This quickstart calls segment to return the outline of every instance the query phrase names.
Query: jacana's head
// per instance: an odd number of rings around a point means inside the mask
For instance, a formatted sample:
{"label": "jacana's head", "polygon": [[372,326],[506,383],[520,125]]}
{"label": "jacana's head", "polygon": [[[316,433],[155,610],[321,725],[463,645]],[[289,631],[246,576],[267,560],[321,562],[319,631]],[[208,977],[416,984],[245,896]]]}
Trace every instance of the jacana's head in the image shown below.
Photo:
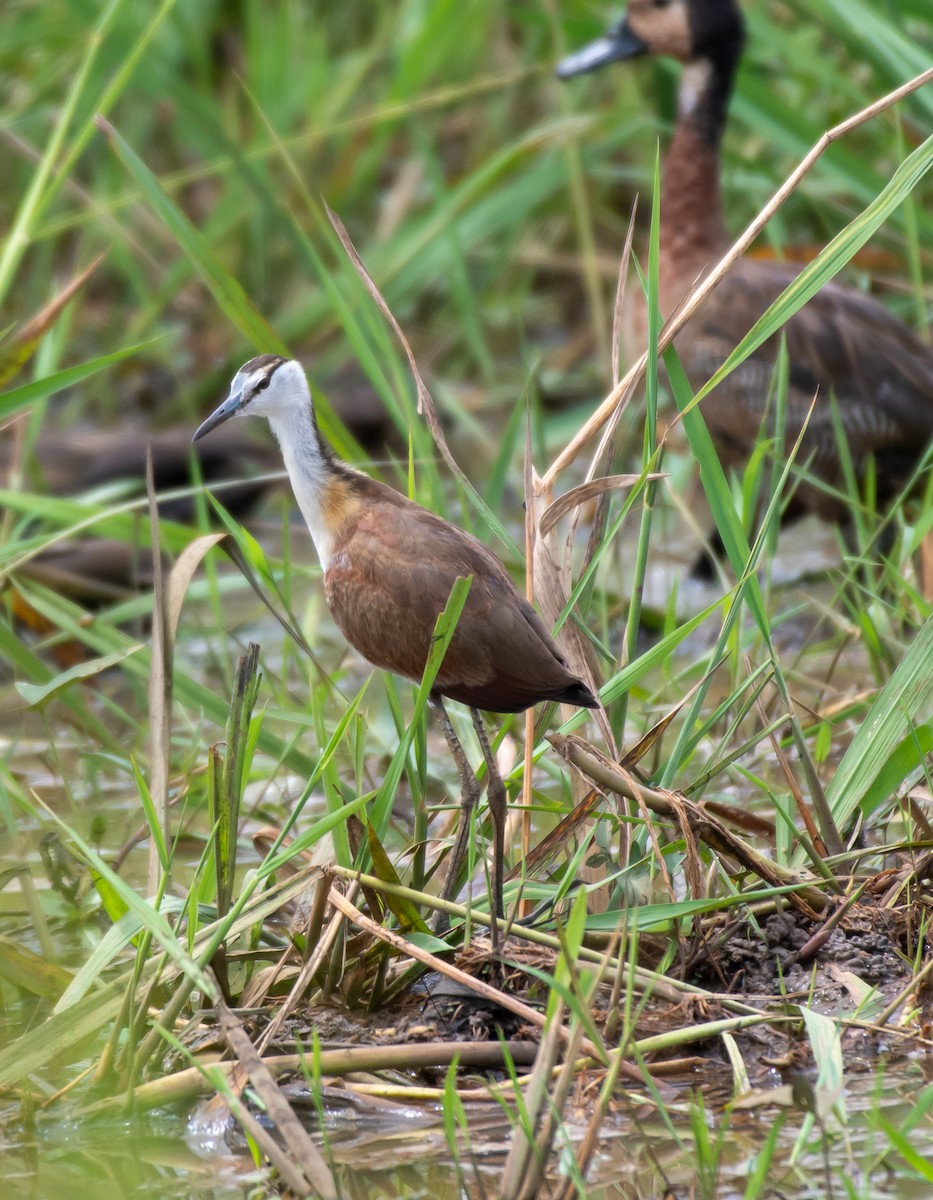
{"label": "jacana's head", "polygon": [[672,57],[687,64],[701,60],[735,62],[740,52],[744,34],[744,23],[738,0],[629,0],[625,15],[607,34],[562,61],[556,70],[560,78],[565,79],[596,70],[609,63],[648,54]]}
{"label": "jacana's head", "polygon": [[283,417],[308,404],[309,389],[303,369],[299,362],[274,355],[258,355],[244,364],[233,378],[227,398],[198,428],[192,440],[196,441],[224,422],[235,416],[244,415],[264,416],[268,418]]}

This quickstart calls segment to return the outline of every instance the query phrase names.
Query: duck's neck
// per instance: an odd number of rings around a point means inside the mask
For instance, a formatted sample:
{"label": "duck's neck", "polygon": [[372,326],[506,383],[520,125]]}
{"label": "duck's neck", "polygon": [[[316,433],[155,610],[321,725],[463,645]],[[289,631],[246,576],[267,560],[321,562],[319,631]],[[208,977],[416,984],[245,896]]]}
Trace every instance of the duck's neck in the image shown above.
{"label": "duck's neck", "polygon": [[678,96],[679,110],[675,134],[665,161],[662,186],[661,219],[662,275],[666,269],[681,285],[711,265],[729,243],[723,221],[720,181],[720,147],[738,54],[731,49],[716,61],[705,59],[687,65],[683,70]]}
{"label": "duck's neck", "polygon": [[269,423],[279,443],[295,497],[309,530],[323,569],[327,570],[341,522],[342,498],[353,472],[338,461],[319,433],[309,397],[307,405],[297,405],[286,413],[269,415]]}

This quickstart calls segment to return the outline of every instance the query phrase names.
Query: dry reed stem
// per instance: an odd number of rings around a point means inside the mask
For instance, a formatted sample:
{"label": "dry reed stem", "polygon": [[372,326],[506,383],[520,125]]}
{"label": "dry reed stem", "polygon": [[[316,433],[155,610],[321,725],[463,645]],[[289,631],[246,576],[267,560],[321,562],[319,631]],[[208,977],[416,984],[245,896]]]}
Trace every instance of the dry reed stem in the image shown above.
{"label": "dry reed stem", "polygon": [[[534,508],[534,472],[532,455],[530,411],[526,411],[526,421],[523,472],[524,521],[526,576],[525,596],[530,604],[535,604],[535,548],[538,524]],[[534,708],[527,708],[524,715],[524,762],[522,775],[521,812],[521,856],[524,861],[531,851],[533,793],[534,737],[535,725]],[[533,906],[529,900],[522,900],[516,907],[516,914],[520,917],[528,916]]]}
{"label": "dry reed stem", "polygon": [[[337,1200],[338,1192],[330,1169],[247,1034],[242,1024],[222,1000],[218,999],[217,1006],[220,1029],[231,1051],[248,1074],[251,1083],[285,1145],[283,1152],[269,1131],[261,1127],[251,1129],[244,1126],[270,1160],[281,1173],[283,1154],[289,1161],[288,1179],[303,1175],[307,1187],[326,1200]],[[243,1111],[235,1101],[232,1106],[237,1119],[242,1123]],[[295,1191],[294,1183],[288,1184]]]}
{"label": "dry reed stem", "polygon": [[[277,1142],[245,1105],[239,1097],[232,1097],[230,1103],[231,1111],[243,1131],[253,1144],[260,1149],[277,1173],[287,1190],[287,1195],[295,1197],[310,1198],[316,1194],[299,1165],[295,1163],[289,1154],[278,1146]],[[336,1195],[335,1191],[331,1190],[326,1193],[328,1197]]]}
{"label": "dry reed stem", "polygon": [[822,892],[794,871],[766,858],[712,815],[684,796],[640,784],[632,775],[580,738],[555,734],[548,739],[560,755],[600,787],[635,801],[658,816],[677,822],[685,836],[691,835],[703,841],[719,853],[728,854],[757,875],[768,885],[776,887],[793,886],[797,888],[789,897],[813,917],[825,907],[826,901]]}
{"label": "dry reed stem", "polygon": [[[536,1196],[543,1181],[543,1165],[547,1160],[549,1147],[539,1156],[535,1132],[543,1123],[551,1101],[549,1089],[552,1076],[560,1059],[561,1045],[560,1029],[565,1007],[563,999],[558,997],[550,1022],[544,1031],[538,1055],[526,1089],[523,1119],[515,1124],[499,1183],[502,1200],[523,1200],[527,1196]],[[572,1072],[575,1047],[572,1040],[568,1048],[568,1060],[564,1065],[569,1065]],[[573,1036],[578,1039],[583,1031],[577,1022],[573,1028]]]}
{"label": "dry reed stem", "polygon": [[0,387],[5,387],[8,382],[16,377],[31,358],[40,340],[51,327],[71,300],[90,278],[110,251],[105,249],[83,270],[72,278],[41,310],[13,331],[4,345],[2,359],[0,363]]}
{"label": "dry reed stem", "polygon": [[[333,888],[330,895],[330,902],[361,929],[409,957],[454,980],[490,1002],[496,1004],[538,1028],[545,1028],[548,1023],[544,1014],[512,996],[472,976],[453,965],[411,943],[367,917],[344,897],[337,889]],[[600,1062],[605,1062],[605,1051],[588,1040],[584,1040],[582,1046],[585,1053]],[[564,1042],[569,1044],[573,1037],[572,1031],[564,1025],[559,1025],[560,1033]]]}
{"label": "dry reed stem", "polygon": [[[359,1072],[410,1071],[447,1067],[456,1060],[461,1067],[495,1070],[505,1069],[508,1059],[516,1066],[531,1066],[539,1052],[537,1043],[518,1041],[490,1042],[446,1042],[347,1047],[321,1050],[314,1059],[322,1077],[339,1077]],[[138,1085],[132,1093],[133,1111],[137,1114],[172,1105],[181,1105],[216,1093],[217,1089],[206,1076],[204,1066],[191,1066],[167,1076]],[[387,1085],[351,1085],[363,1094],[400,1095],[404,1098],[421,1095],[433,1100],[443,1096],[443,1088],[424,1088],[406,1085],[395,1087]],[[274,1078],[306,1069],[309,1058],[304,1054],[262,1056],[262,1063]],[[126,1108],[126,1095],[108,1097],[83,1109],[81,1116],[101,1115]],[[457,1089],[461,1099],[477,1102],[494,1099],[488,1090],[476,1088]],[[240,1062],[227,1061],[211,1064],[211,1073],[223,1073],[228,1079],[241,1072]]]}
{"label": "dry reed stem", "polygon": [[328,218],[350,261],[371,296],[393,329],[401,344],[414,380],[418,397],[418,412],[425,417],[435,443],[444,461],[470,495],[477,496],[476,489],[457,462],[448,446],[433,398],[421,374],[412,348],[402,329],[361,259],[341,220],[325,203],[324,207]]}
{"label": "dry reed stem", "polygon": [[[772,727],[767,733],[772,752],[782,772],[814,852],[825,857],[826,848],[790,763]],[[754,702],[754,707],[763,728],[767,727],[768,721],[761,699],[757,697]],[[842,853],[840,848],[834,850],[833,854]],[[746,655],[746,666],[750,665]]]}
{"label": "dry reed stem", "polygon": [[[582,1039],[582,1022],[574,1023],[573,1029],[577,1040],[568,1047],[563,1064],[552,1069],[552,1075],[557,1073],[552,1088],[545,1095],[548,1104],[542,1106],[542,1117],[535,1143],[535,1152],[517,1200],[536,1200],[545,1182],[545,1165],[551,1160],[564,1119],[571,1088],[578,1079],[576,1064],[579,1043]],[[613,1062],[617,1074],[629,1066],[620,1053]]]}
{"label": "dry reed stem", "polygon": [[[151,442],[146,449],[146,484],[152,540],[153,588],[152,634],[149,687],[150,793],[152,806],[161,831],[161,844],[166,847],[170,844],[170,830],[168,784],[170,769],[170,755],[174,634],[169,620],[167,591],[165,585],[159,535],[159,516],[154,477]],[[163,867],[160,855],[160,840],[153,832],[149,845],[148,864],[148,895],[158,896]]]}
{"label": "dry reed stem", "polygon": [[[634,241],[638,199],[636,195],[631,211],[618,269],[613,318],[612,373],[612,387],[616,388],[620,383],[621,353],[626,293],[632,249]],[[618,404],[606,426],[586,474],[586,481],[594,479],[599,471],[605,469],[611,461],[615,433],[632,395],[630,391],[627,396]]]}
{"label": "dry reed stem", "polygon": [[665,471],[643,474],[617,474],[590,479],[574,487],[556,499],[543,513],[540,523],[540,533],[545,536],[566,513],[611,491],[629,489],[643,482],[659,481],[669,477]]}

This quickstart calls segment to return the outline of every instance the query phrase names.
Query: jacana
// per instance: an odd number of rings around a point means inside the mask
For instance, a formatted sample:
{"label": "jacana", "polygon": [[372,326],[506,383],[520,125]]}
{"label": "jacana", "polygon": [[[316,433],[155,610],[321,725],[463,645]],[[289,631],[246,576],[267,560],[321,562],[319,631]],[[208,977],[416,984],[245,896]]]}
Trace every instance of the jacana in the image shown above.
{"label": "jacana", "polygon": [[[787,454],[805,426],[798,460],[807,466],[808,477],[800,480],[784,514],[785,522],[809,512],[848,531],[851,515],[843,495],[844,472],[834,408],[859,482],[864,481],[873,458],[878,503],[890,502],[903,492],[933,437],[933,352],[877,301],[853,289],[830,282],[783,326],[790,369],[783,445]],[[564,79],[644,55],[664,55],[682,62],[676,129],[663,166],[660,207],[659,301],[662,314],[668,316],[731,245],[722,214],[720,147],[735,74],[744,46],[744,22],[737,0],[630,0],[625,16],[608,34],[561,62],[557,73]],[[745,257],[739,260],[674,342],[693,389],[703,386],[756,321],[798,275],[800,267]],[[768,396],[781,337],[775,336],[702,401],[702,413],[724,465],[745,466],[769,415]],[[647,338],[646,304],[640,288],[636,288],[629,351],[641,353]]]}
{"label": "jacana", "polygon": [[479,540],[390,488],[340,461],[318,431],[311,393],[301,364],[275,355],[261,355],[248,361],[235,375],[227,398],[194,434],[196,441],[236,415],[266,416],[279,443],[295,497],[306,522],[323,568],[326,600],[334,620],[349,643],[372,665],[420,681],[429,655],[436,622],[458,577],[472,578],[467,600],[436,679],[431,697],[460,776],[461,812],[458,834],[450,858],[443,896],[452,899],[467,852],[472,814],[480,787],[445,710],[445,697],[468,705],[487,767],[489,806],[493,824],[493,916],[503,914],[503,871],[506,795],[479,710],[514,714],[545,700],[594,708],[599,702],[587,685],[572,673],[537,612],[518,591],[500,560]]}

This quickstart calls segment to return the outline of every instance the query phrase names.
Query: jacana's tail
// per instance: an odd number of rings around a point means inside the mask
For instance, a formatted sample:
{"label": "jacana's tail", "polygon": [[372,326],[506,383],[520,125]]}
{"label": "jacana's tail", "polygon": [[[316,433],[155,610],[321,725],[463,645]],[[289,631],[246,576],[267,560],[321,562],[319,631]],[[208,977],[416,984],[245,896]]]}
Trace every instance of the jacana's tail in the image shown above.
{"label": "jacana's tail", "polygon": [[600,702],[587,685],[578,680],[553,698],[560,702],[588,708],[600,708]]}

